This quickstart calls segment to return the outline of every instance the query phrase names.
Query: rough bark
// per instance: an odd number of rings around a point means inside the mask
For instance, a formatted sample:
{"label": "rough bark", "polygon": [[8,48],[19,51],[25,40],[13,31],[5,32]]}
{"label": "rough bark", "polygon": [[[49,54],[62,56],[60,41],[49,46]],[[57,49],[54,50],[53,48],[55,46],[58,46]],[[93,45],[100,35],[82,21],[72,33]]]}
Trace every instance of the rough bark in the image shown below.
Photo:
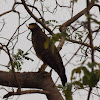
{"label": "rough bark", "polygon": [[[55,99],[59,100],[63,100],[63,99],[57,88],[52,80],[52,78],[51,78],[49,73],[45,72],[24,72],[22,73],[16,73],[16,75],[20,83],[22,89],[23,88],[32,88],[43,89],[44,91],[48,91],[49,93],[50,94],[46,94],[48,100],[57,100]],[[12,72],[6,72],[0,71],[0,85],[11,87],[18,87],[18,86],[17,82],[16,82]]]}

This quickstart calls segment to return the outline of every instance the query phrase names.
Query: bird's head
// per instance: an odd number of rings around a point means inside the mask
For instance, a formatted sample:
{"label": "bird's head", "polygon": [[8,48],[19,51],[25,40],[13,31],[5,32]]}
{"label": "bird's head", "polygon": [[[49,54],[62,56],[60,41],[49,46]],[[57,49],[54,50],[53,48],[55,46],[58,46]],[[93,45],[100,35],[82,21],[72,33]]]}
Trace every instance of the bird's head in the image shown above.
{"label": "bird's head", "polygon": [[35,23],[30,23],[29,25],[29,29],[32,31],[39,29],[39,26]]}

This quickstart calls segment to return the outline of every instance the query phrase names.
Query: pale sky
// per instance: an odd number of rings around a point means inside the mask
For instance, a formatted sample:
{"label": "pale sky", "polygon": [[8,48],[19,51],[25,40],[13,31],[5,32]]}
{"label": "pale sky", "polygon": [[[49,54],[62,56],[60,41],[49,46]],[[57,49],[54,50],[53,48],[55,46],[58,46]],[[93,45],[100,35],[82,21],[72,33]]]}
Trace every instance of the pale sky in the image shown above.
{"label": "pale sky", "polygon": [[[3,30],[0,34],[0,37],[5,37],[9,39],[15,31],[18,25],[18,15],[13,13],[10,13],[4,16],[0,17],[0,29],[2,28],[1,23],[3,20],[4,19],[6,24]],[[56,13],[52,15],[53,14],[47,13],[44,16],[45,20],[56,19],[59,23],[60,24],[64,23],[66,21],[71,18],[71,11],[67,8],[59,8],[58,6],[58,9]],[[36,22],[32,19],[28,21],[24,26],[20,28],[20,33],[26,30],[28,30],[25,33],[19,36],[19,41],[16,47],[15,51],[19,48],[26,51],[32,46],[31,41],[26,40],[26,38],[30,31],[27,29],[26,24],[28,25],[29,23]],[[72,44],[70,45],[65,45],[60,52],[60,53],[63,58],[64,55],[63,62],[65,64],[67,62],[78,48],[80,46],[76,46]],[[35,67],[38,66],[40,66],[42,63],[34,54],[29,56],[32,58],[33,58],[34,61],[33,62],[29,61],[26,61],[22,67],[22,72],[24,71],[28,72],[29,71],[35,71],[39,70]],[[25,95],[10,97],[13,100],[34,100],[32,99],[41,100],[46,100],[46,96],[42,94],[30,94],[26,95]],[[2,1],[0,0],[0,14],[11,9],[13,2],[12,0],[6,0]],[[73,100],[86,100],[87,96],[87,92],[83,90],[80,91],[82,92],[78,91],[73,94]],[[79,2],[75,4],[74,8],[74,12],[73,14],[75,15],[80,11],[86,7],[84,0],[79,0]],[[8,57],[2,50],[0,53],[0,64],[2,64],[7,65],[8,61]],[[68,64],[66,67],[66,73],[68,80],[68,82],[70,82],[70,78],[71,72],[73,68],[78,67],[76,66],[71,65],[73,64]],[[55,4],[54,1],[55,0],[46,0],[44,5],[46,6],[44,7],[50,7],[48,8],[53,9]],[[23,7],[19,5],[17,8],[18,11],[20,8],[21,17],[23,18],[27,17],[27,14],[25,12]],[[59,0],[59,3],[63,5],[67,4],[67,6],[69,6],[68,1],[64,2],[66,0]],[[99,16],[99,22],[100,20],[99,11],[96,7],[92,12]],[[58,76],[53,70],[53,72],[52,76],[54,76],[53,79],[55,82]],[[1,89],[1,90],[0,91],[0,97],[4,97],[2,96],[6,94],[6,92]],[[100,98],[92,96],[90,100],[100,100]],[[0,66],[0,70],[7,71],[7,69],[3,67]],[[0,39],[0,43],[1,41],[5,43],[8,42],[3,39]],[[72,62],[76,62],[78,59],[75,57],[72,61]],[[40,8],[41,8],[40,3],[36,3],[36,5]],[[81,17],[80,20],[84,20],[84,17]],[[21,23],[25,20],[23,19],[22,18]],[[48,68],[45,70],[49,71],[50,69]],[[61,83],[59,79],[58,84]],[[11,90],[11,88],[6,88],[9,90]],[[1,98],[0,98],[0,100],[5,100]],[[38,16],[37,14],[36,12],[36,16]],[[2,86],[0,86],[0,88],[2,88]],[[33,52],[35,53],[34,50]],[[17,0],[19,1],[21,0]],[[32,0],[28,0],[30,1]],[[39,65],[38,64],[39,62]]]}

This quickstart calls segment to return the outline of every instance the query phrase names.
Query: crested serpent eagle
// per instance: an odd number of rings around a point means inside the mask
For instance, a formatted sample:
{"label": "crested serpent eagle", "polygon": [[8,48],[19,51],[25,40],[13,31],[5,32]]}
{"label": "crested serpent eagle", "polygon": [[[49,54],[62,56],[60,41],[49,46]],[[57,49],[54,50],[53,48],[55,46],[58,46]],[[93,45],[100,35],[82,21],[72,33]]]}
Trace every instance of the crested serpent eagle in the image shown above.
{"label": "crested serpent eagle", "polygon": [[32,23],[30,24],[29,25],[29,29],[31,30],[32,34],[32,43],[37,56],[39,58],[46,64],[48,65],[57,72],[61,79],[63,86],[65,86],[65,84],[67,81],[67,79],[65,73],[65,69],[60,55],[56,47],[54,47],[54,52],[52,52],[52,49],[50,44],[48,48],[45,48],[44,45],[45,41],[46,43],[47,37],[47,36],[42,30],[36,23]]}

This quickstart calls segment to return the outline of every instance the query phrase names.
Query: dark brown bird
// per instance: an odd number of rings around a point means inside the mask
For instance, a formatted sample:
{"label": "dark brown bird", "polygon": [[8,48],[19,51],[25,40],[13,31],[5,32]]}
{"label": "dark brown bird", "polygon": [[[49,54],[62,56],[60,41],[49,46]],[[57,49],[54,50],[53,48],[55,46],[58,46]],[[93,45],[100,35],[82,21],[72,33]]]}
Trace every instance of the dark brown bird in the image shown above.
{"label": "dark brown bird", "polygon": [[50,45],[49,46],[47,49],[44,47],[44,43],[46,42],[47,38],[47,36],[42,30],[36,23],[31,23],[30,25],[29,23],[29,28],[32,32],[32,43],[37,56],[46,64],[48,65],[57,72],[61,79],[63,86],[65,86],[65,84],[67,81],[67,79],[65,73],[65,68],[64,68],[62,60],[60,55],[56,47],[54,47],[54,52],[52,52],[52,49]]}

